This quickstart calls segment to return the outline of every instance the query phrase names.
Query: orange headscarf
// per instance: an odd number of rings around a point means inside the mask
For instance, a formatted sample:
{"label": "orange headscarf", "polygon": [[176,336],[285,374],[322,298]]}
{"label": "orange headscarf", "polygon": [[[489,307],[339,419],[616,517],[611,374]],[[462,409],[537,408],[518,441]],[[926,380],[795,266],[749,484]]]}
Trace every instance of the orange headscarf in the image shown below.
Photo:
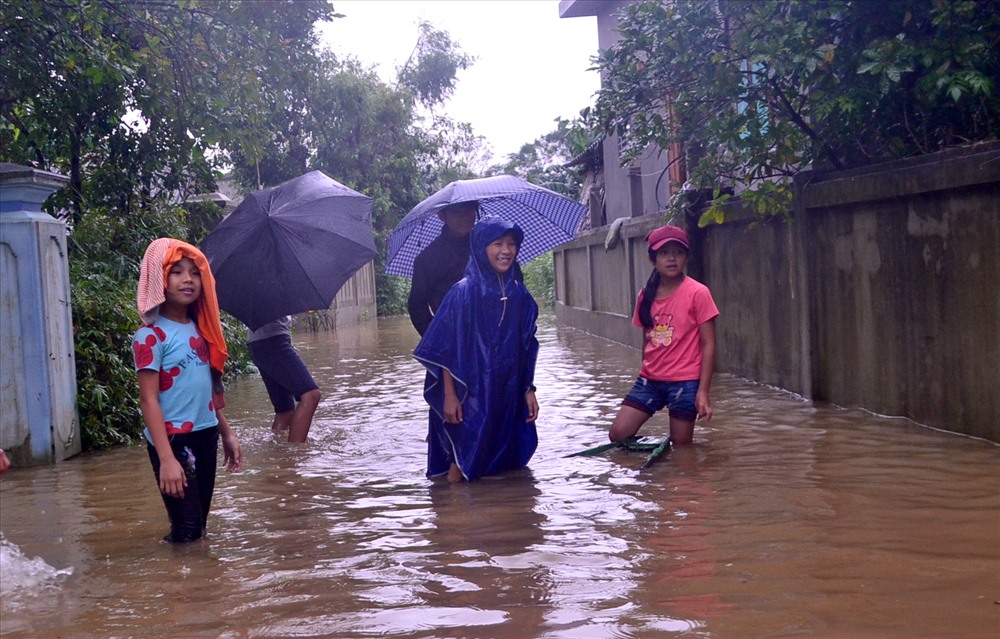
{"label": "orange headscarf", "polygon": [[169,272],[173,265],[185,257],[193,261],[201,273],[202,292],[194,304],[194,315],[199,332],[209,345],[209,360],[212,367],[221,373],[228,355],[222,328],[214,278],[207,259],[199,249],[185,242],[170,238],[159,238],[149,244],[140,266],[140,277],[137,290],[137,305],[139,314],[144,324],[150,325],[157,319],[159,306],[166,300],[165,289]]}

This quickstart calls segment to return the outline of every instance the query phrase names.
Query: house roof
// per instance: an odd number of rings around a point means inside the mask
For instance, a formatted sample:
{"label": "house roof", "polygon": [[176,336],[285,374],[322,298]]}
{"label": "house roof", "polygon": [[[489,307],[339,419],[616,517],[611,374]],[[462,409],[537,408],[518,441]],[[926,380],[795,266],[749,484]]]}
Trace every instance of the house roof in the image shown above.
{"label": "house roof", "polygon": [[606,0],[560,0],[559,5],[559,12],[560,18],[580,17],[589,16],[596,16],[601,5],[606,4]]}
{"label": "house roof", "polygon": [[593,167],[599,167],[603,166],[603,148],[602,144],[605,138],[602,136],[595,140],[590,144],[580,153],[562,166],[567,167],[582,166]]}

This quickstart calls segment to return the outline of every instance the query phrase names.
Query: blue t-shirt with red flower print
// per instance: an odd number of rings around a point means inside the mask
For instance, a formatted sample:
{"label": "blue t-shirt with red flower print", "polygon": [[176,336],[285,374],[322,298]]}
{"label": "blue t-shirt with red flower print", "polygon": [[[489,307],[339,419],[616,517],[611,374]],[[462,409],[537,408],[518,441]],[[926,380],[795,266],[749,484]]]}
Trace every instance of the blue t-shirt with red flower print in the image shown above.
{"label": "blue t-shirt with red flower print", "polygon": [[[153,324],[140,327],[135,334],[132,345],[136,371],[151,369],[159,372],[159,401],[165,422],[167,435],[181,434],[216,426],[218,421],[213,401],[211,372],[208,343],[198,334],[196,322],[180,323],[160,317]],[[153,442],[148,427],[144,432],[148,441]]]}

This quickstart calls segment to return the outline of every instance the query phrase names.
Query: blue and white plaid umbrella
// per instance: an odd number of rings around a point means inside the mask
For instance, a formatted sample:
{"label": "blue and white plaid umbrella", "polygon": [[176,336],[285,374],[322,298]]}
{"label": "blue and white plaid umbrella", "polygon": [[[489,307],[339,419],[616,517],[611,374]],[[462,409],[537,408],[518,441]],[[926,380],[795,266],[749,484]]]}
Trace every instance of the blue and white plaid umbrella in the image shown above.
{"label": "blue and white plaid umbrella", "polygon": [[496,215],[520,225],[526,236],[516,259],[522,264],[575,237],[587,207],[565,196],[510,175],[501,175],[492,177],[451,182],[413,208],[397,225],[388,238],[387,274],[412,277],[414,260],[425,247],[440,234],[443,224],[437,214],[444,207],[461,202],[478,201],[480,215]]}

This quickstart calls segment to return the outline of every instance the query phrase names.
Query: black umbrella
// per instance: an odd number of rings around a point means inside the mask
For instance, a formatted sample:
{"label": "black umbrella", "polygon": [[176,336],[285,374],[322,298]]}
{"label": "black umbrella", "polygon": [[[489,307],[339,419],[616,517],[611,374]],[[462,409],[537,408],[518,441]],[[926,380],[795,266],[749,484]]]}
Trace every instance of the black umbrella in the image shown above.
{"label": "black umbrella", "polygon": [[319,171],[313,171],[274,187],[253,192],[207,236],[200,246],[212,266],[220,307],[254,329],[282,316],[312,310],[328,308],[339,289],[360,268],[376,256],[371,224],[371,199],[346,187]]}

